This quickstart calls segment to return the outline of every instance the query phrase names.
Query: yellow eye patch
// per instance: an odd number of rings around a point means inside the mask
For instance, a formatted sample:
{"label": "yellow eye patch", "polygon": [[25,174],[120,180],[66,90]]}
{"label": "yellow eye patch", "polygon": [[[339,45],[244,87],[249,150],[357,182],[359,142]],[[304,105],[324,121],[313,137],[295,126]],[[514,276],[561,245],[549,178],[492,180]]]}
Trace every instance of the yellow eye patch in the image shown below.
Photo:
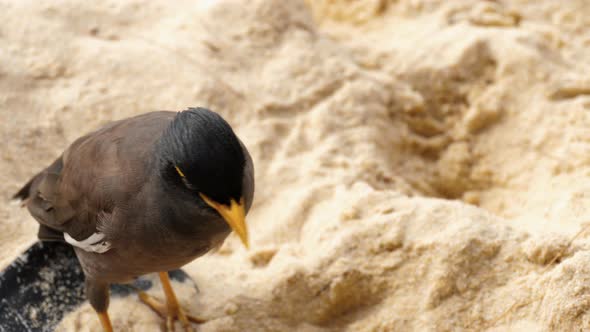
{"label": "yellow eye patch", "polygon": [[178,166],[175,166],[175,168],[177,172],[180,176],[184,178],[185,176],[185,174],[180,170]]}

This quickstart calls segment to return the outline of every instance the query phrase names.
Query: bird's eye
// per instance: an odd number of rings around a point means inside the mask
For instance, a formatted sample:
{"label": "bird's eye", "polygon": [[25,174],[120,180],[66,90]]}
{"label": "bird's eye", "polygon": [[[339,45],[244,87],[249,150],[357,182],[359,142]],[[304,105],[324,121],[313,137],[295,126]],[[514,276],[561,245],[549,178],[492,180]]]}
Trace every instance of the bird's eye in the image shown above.
{"label": "bird's eye", "polygon": [[187,177],[183,177],[181,178],[183,183],[187,188],[191,190],[195,190],[195,187],[185,178]]}
{"label": "bird's eye", "polygon": [[182,172],[178,166],[174,166],[176,171],[181,178],[185,178],[185,174]]}
{"label": "bird's eye", "polygon": [[175,166],[175,169],[178,174],[180,177],[184,185],[190,190],[195,190],[194,186],[188,181],[185,175],[180,169],[178,166]]}

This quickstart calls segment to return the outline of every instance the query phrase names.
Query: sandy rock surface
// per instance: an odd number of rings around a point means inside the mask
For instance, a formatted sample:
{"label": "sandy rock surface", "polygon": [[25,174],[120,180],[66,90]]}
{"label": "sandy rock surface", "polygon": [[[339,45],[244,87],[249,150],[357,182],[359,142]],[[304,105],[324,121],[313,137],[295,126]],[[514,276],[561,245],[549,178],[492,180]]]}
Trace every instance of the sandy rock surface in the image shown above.
{"label": "sandy rock surface", "polygon": [[[584,0],[550,1],[309,0],[305,2],[276,0],[238,1],[47,1],[0,1],[0,181],[2,185],[0,211],[0,267],[9,263],[36,238],[36,222],[15,204],[9,204],[10,197],[28,178],[54,159],[73,139],[109,121],[152,110],[179,110],[200,104],[219,112],[231,123],[252,154],[256,167],[257,194],[249,219],[252,248],[247,252],[233,234],[219,251],[196,260],[185,268],[198,283],[201,293],[181,292],[180,299],[192,312],[210,320],[199,331],[569,331],[590,329],[590,231],[576,234],[590,224],[590,3]],[[161,331],[163,321],[133,298],[111,303],[110,311],[116,331]],[[100,325],[88,303],[64,319],[58,331],[100,331]]]}

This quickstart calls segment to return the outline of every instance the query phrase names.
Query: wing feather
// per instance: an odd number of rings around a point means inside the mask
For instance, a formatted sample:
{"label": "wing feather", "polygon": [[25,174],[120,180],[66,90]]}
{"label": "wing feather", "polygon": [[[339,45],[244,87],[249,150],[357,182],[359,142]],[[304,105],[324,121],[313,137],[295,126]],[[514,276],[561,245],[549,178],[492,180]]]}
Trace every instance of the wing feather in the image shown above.
{"label": "wing feather", "polygon": [[77,241],[82,241],[96,233],[98,227],[112,222],[115,209],[125,209],[128,202],[146,181],[149,171],[150,160],[156,140],[174,117],[175,112],[153,112],[127,119],[110,123],[96,131],[79,138],[58,158],[49,166],[31,179],[15,194],[14,198],[23,200],[33,217],[44,227],[49,229],[39,229],[39,235],[51,239],[60,238],[54,232],[64,232]]}

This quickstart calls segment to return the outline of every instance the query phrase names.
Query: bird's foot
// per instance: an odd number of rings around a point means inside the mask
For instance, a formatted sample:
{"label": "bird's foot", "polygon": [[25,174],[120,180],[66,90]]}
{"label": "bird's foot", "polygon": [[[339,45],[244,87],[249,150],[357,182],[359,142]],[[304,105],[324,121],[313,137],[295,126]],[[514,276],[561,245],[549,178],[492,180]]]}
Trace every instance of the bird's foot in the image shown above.
{"label": "bird's foot", "polygon": [[185,332],[194,332],[191,322],[199,324],[207,321],[186,313],[186,312],[180,305],[168,304],[168,305],[143,291],[138,290],[138,295],[141,301],[163,318],[166,319],[166,330],[169,332],[175,331],[175,321],[177,320],[181,322]]}

